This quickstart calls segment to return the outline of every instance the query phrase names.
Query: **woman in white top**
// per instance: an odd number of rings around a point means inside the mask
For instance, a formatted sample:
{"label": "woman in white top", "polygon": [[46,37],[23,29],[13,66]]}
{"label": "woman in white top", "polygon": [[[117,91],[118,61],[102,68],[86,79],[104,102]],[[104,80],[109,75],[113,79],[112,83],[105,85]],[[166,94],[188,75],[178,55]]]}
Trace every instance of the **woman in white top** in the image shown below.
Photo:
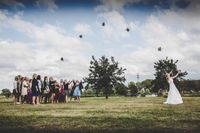
{"label": "woman in white top", "polygon": [[180,94],[173,81],[173,79],[174,79],[181,73],[180,69],[177,74],[175,76],[171,76],[172,72],[168,73],[166,73],[166,77],[169,84],[169,89],[168,96],[166,102],[163,103],[166,104],[182,104],[183,102],[182,98]]}
{"label": "woman in white top", "polygon": [[28,86],[28,79],[26,76],[22,82],[22,88],[21,95],[22,101],[21,99],[22,103],[22,104],[26,101],[27,102]]}

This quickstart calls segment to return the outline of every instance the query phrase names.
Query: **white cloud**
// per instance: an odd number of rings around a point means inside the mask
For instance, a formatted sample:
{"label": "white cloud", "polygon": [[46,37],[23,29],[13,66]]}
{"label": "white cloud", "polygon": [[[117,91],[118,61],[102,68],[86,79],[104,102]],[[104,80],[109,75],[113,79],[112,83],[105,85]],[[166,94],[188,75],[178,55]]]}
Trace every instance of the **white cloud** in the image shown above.
{"label": "white cloud", "polygon": [[[48,45],[48,47],[57,45],[56,46],[59,48],[60,47],[64,48],[71,47],[71,50],[78,49],[79,49],[80,45],[80,41],[76,38],[74,38],[70,36],[66,36],[64,31],[59,27],[48,24],[45,24],[41,26],[34,25],[33,23],[26,21],[25,21],[18,17],[11,17],[5,16],[7,15],[2,12],[0,12],[0,15],[1,25],[7,28],[12,28],[21,32],[25,34],[30,38],[35,41],[36,41],[41,45],[39,46],[44,46],[44,47]],[[70,52],[69,48],[68,50],[67,48],[66,51]]]}
{"label": "white cloud", "polygon": [[91,30],[91,26],[87,24],[83,24],[80,23],[76,24],[76,25],[74,29],[77,33],[82,34],[93,35],[93,31]]}
{"label": "white cloud", "polygon": [[[82,41],[82,42],[77,38],[72,37],[66,35],[64,31],[59,27],[54,26],[49,24],[45,24],[40,26],[35,25],[30,22],[22,20],[20,17],[16,17],[8,16],[4,13],[0,12],[1,27],[7,28],[11,28],[20,32],[24,34],[24,37],[29,38],[31,42],[20,42],[13,40],[6,40],[2,38],[0,40],[0,65],[1,73],[0,78],[6,77],[5,79],[1,84],[0,88],[9,86],[11,88],[13,77],[17,74],[27,75],[30,77],[33,73],[37,73],[43,75],[51,75],[57,77],[57,78],[80,79],[87,75],[88,70],[89,58],[83,53],[88,53],[90,47],[91,47],[90,43]],[[64,57],[64,62],[60,61],[60,57]]]}
{"label": "white cloud", "polygon": [[108,39],[112,38],[116,40],[119,40],[121,38],[125,38],[130,37],[129,33],[125,30],[128,28],[131,30],[134,30],[135,26],[134,22],[130,22],[130,23],[126,21],[126,20],[123,16],[123,15],[118,12],[119,11],[113,10],[113,11],[101,13],[99,13],[98,17],[104,20],[106,25],[105,24],[105,28],[100,29],[102,30],[102,36],[103,34],[104,38],[110,40]]}
{"label": "white cloud", "polygon": [[136,29],[136,26],[135,22],[128,22],[124,17],[122,13],[125,5],[137,3],[143,1],[141,0],[114,0],[116,1],[110,0],[100,0],[101,4],[96,7],[95,10],[98,14],[98,18],[106,23],[106,28],[102,28],[102,34],[106,40],[110,40],[108,39],[112,38],[118,41],[121,39],[119,38],[125,38],[130,37],[129,33],[125,31],[128,28],[132,31]]}

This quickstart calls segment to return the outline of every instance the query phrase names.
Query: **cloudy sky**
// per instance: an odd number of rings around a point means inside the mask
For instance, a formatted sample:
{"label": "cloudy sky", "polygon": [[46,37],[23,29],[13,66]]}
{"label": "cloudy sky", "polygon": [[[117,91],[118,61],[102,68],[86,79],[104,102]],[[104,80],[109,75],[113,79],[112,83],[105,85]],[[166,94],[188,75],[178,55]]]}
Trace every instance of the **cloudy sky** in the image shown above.
{"label": "cloudy sky", "polygon": [[[75,79],[80,79],[88,75],[89,63],[93,54],[97,59],[103,55],[108,56],[114,56],[121,66],[127,68],[126,77],[128,81],[136,81],[136,74],[139,73],[141,80],[148,78],[154,78],[154,70],[153,65],[155,61],[168,57],[179,61],[178,65],[179,69],[186,70],[190,74],[185,78],[192,79],[200,79],[200,73],[199,69],[200,65],[200,3],[198,0],[0,0],[0,88],[12,88],[13,79],[15,75],[22,74],[20,75],[30,76],[34,73],[51,76],[58,78]],[[163,50],[160,52],[156,49],[161,46]],[[101,22],[105,22],[106,25],[103,27]],[[78,38],[81,33],[84,38]],[[62,56],[65,61],[59,61]],[[130,32],[125,31],[128,26]]]}

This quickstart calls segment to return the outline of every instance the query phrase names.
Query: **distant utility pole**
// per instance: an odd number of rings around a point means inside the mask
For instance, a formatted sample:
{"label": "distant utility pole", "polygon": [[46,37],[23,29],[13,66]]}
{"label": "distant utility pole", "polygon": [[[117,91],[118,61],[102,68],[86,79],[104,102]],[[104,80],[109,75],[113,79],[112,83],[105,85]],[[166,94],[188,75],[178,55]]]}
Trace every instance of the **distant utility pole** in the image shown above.
{"label": "distant utility pole", "polygon": [[136,78],[137,76],[137,82],[139,82],[139,74],[138,72]]}

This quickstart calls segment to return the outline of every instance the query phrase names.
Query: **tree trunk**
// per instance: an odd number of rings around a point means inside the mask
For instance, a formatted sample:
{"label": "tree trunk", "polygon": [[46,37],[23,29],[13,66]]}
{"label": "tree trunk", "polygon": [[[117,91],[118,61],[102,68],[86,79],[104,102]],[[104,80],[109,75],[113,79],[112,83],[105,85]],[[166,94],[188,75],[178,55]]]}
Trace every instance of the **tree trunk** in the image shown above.
{"label": "tree trunk", "polygon": [[97,89],[96,90],[96,97],[100,96],[98,95],[99,93]]}
{"label": "tree trunk", "polygon": [[108,99],[108,89],[105,90],[106,94],[106,97],[104,98]]}

